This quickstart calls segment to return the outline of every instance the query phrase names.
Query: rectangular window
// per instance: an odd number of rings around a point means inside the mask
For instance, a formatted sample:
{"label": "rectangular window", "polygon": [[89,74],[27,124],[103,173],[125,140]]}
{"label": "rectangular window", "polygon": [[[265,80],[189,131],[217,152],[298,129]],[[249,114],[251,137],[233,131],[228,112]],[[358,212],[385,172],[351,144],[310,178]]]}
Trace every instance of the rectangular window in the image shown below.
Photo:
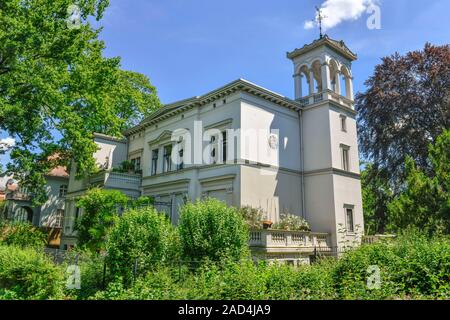
{"label": "rectangular window", "polygon": [[223,163],[226,163],[227,159],[227,131],[223,131],[222,134],[222,159]]}
{"label": "rectangular window", "polygon": [[75,212],[75,221],[79,218],[80,214],[80,208],[78,207],[76,207]]}
{"label": "rectangular window", "polygon": [[63,219],[64,215],[64,210],[62,209],[58,209],[56,213],[54,225],[54,228],[62,228]]}
{"label": "rectangular window", "polygon": [[211,150],[211,154],[210,152],[211,158],[211,164],[215,164],[217,161],[217,140],[216,136],[211,136],[210,142]]}
{"label": "rectangular window", "polygon": [[62,198],[66,196],[68,187],[67,185],[61,185],[59,189],[59,197]]}
{"label": "rectangular window", "polygon": [[341,153],[342,169],[345,171],[350,171],[349,160],[349,147],[347,146],[341,146]]}
{"label": "rectangular window", "polygon": [[353,209],[349,208],[346,208],[346,224],[347,232],[353,233],[354,231],[354,224],[353,213]]}
{"label": "rectangular window", "polygon": [[341,126],[341,131],[346,132],[347,130],[346,121],[347,117],[343,115],[340,116]]}
{"label": "rectangular window", "polygon": [[184,167],[183,159],[184,151],[185,150],[181,149],[179,151],[179,156],[178,154],[179,159],[179,163],[177,165],[177,170],[182,170]]}
{"label": "rectangular window", "polygon": [[138,156],[135,160],[135,167],[134,165],[135,171],[137,171],[141,170],[141,158],[139,157]]}
{"label": "rectangular window", "polygon": [[152,155],[151,170],[151,175],[156,175],[157,173],[157,169],[158,159],[159,151],[160,150],[156,149],[152,151]]}
{"label": "rectangular window", "polygon": [[171,171],[172,164],[171,157],[172,149],[172,145],[168,145],[164,147],[163,164],[163,172],[167,172]]}

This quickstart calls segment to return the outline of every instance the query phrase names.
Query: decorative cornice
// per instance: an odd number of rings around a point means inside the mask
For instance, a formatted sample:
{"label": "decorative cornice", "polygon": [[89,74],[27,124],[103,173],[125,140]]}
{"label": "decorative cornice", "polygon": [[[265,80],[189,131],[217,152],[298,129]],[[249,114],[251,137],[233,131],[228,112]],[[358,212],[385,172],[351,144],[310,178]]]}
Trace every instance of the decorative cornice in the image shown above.
{"label": "decorative cornice", "polygon": [[180,101],[163,107],[144,120],[138,125],[123,132],[124,136],[127,136],[145,129],[149,126],[158,123],[175,115],[195,107],[200,107],[207,104],[239,91],[246,92],[292,110],[299,110],[303,107],[299,102],[295,101],[243,79],[239,79],[204,95]]}
{"label": "decorative cornice", "polygon": [[119,138],[112,136],[100,133],[93,133],[94,138],[98,138],[114,142],[126,143],[127,141],[127,139],[125,138]]}
{"label": "decorative cornice", "polygon": [[332,39],[325,35],[325,36],[312,42],[311,44],[305,44],[302,48],[298,48],[286,54],[289,59],[293,59],[300,55],[305,54],[319,47],[324,45],[341,54],[345,57],[351,61],[357,60],[357,55],[350,50],[345,44],[344,41],[337,41]]}

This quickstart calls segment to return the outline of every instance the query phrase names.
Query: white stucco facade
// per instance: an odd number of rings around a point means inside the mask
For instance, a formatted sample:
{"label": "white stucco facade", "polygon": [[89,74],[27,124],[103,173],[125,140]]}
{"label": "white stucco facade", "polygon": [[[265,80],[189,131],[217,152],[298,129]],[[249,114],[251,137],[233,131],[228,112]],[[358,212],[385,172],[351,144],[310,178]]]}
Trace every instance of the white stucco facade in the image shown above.
{"label": "white stucco facade", "polygon": [[[167,105],[125,133],[126,141],[97,136],[96,141],[100,148],[95,157],[107,172],[126,159],[134,162],[139,177],[131,175],[116,176],[115,181],[106,173],[101,176],[102,187],[120,189],[132,198],[141,195],[154,197],[161,209],[166,211],[175,224],[179,218],[179,207],[186,202],[207,197],[216,197],[231,206],[250,206],[262,209],[268,219],[276,223],[282,211],[304,217],[309,223],[313,231],[329,234],[332,246],[340,246],[341,237],[355,240],[357,233],[363,233],[363,222],[357,138],[351,72],[351,63],[357,58],[344,44],[325,37],[288,54],[294,65],[294,99],[290,99],[241,79],[237,80],[207,94]],[[75,235],[72,229],[74,202],[89,186],[95,185],[95,179],[76,180],[71,173],[66,205],[68,213],[65,220],[66,245],[72,243]],[[185,132],[182,141],[176,133],[181,130]],[[302,84],[302,76],[307,78],[306,85]],[[183,159],[182,165],[172,160]],[[200,140],[195,138],[199,132]]]}

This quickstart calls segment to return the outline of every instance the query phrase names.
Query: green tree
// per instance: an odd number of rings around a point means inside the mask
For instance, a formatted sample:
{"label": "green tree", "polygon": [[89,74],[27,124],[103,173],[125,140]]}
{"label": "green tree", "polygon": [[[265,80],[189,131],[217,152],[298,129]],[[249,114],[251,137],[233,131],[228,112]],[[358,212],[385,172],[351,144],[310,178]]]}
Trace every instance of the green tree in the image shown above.
{"label": "green tree", "polygon": [[126,195],[116,190],[104,190],[97,188],[93,188],[88,191],[87,194],[80,198],[77,203],[77,206],[83,209],[82,215],[76,223],[76,227],[78,239],[78,245],[81,247],[85,247],[93,251],[98,251],[104,249],[108,232],[113,225],[118,212],[126,206],[129,200]]}
{"label": "green tree", "polygon": [[178,258],[179,243],[177,234],[172,224],[165,214],[157,212],[155,208],[149,206],[138,209],[127,210],[121,218],[116,217],[116,221],[108,237],[107,246],[107,260],[111,275],[122,277],[125,283],[129,283],[132,278],[135,261],[137,261],[139,274],[143,274],[156,266],[166,263],[174,263]]}
{"label": "green tree", "polygon": [[182,252],[185,258],[196,261],[207,259],[214,261],[219,261],[224,258],[239,260],[248,253],[248,227],[242,215],[235,208],[227,206],[224,202],[211,198],[204,201],[198,201],[194,203],[188,203],[181,209],[181,213],[179,225],[179,230]]}
{"label": "green tree", "polygon": [[428,145],[435,142],[438,136],[446,129],[450,128],[450,45],[436,46],[427,43],[423,50],[410,52],[403,56],[397,53],[393,55],[382,59],[382,63],[376,66],[374,73],[366,82],[367,91],[356,96],[356,109],[358,113],[358,128],[360,147],[363,156],[374,163],[377,168],[386,172],[396,191],[401,189],[402,185],[405,161],[407,156],[412,157],[419,169],[423,169],[429,175],[430,165],[428,158]]}
{"label": "green tree", "polygon": [[[14,174],[23,188],[27,188],[37,202],[42,202],[46,197],[43,186],[45,182],[43,175],[56,165],[68,165],[72,158],[76,162],[79,176],[95,170],[95,162],[92,155],[97,150],[92,138],[93,131],[120,137],[122,130],[137,122],[160,105],[155,90],[146,76],[134,72],[120,70],[120,58],[105,58],[102,53],[106,45],[98,39],[101,29],[94,29],[89,21],[92,17],[100,21],[109,0],[89,0],[76,2],[79,8],[82,23],[74,29],[67,21],[70,14],[69,7],[74,2],[69,0],[5,0],[0,2],[0,131],[5,132],[17,141],[11,148],[11,162],[7,167],[7,171]],[[60,156],[50,161],[48,157],[56,153]]]}
{"label": "green tree", "polygon": [[393,199],[393,194],[390,188],[386,174],[377,169],[372,163],[367,163],[364,169],[361,173],[361,181],[362,189],[363,207],[365,230],[367,234],[384,233],[387,222],[388,203]]}
{"label": "green tree", "polygon": [[430,145],[429,160],[431,164],[433,177],[429,177],[415,165],[414,159],[407,158],[406,163],[406,181],[404,189],[397,198],[392,201],[388,206],[389,214],[390,228],[397,231],[409,227],[415,227],[432,233],[437,231],[450,233],[450,193],[448,188],[450,179],[450,166],[448,160],[450,157],[450,131],[446,130],[442,135],[437,138],[435,145]]}

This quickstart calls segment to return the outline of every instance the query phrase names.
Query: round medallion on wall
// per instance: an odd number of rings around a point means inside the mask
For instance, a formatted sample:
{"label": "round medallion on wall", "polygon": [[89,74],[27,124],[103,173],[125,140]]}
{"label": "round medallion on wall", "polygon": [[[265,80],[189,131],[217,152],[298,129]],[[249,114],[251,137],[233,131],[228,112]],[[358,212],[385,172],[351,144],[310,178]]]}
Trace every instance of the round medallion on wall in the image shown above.
{"label": "round medallion on wall", "polygon": [[272,133],[272,134],[269,135],[268,142],[271,149],[275,149],[274,150],[278,148],[278,137],[277,135]]}

